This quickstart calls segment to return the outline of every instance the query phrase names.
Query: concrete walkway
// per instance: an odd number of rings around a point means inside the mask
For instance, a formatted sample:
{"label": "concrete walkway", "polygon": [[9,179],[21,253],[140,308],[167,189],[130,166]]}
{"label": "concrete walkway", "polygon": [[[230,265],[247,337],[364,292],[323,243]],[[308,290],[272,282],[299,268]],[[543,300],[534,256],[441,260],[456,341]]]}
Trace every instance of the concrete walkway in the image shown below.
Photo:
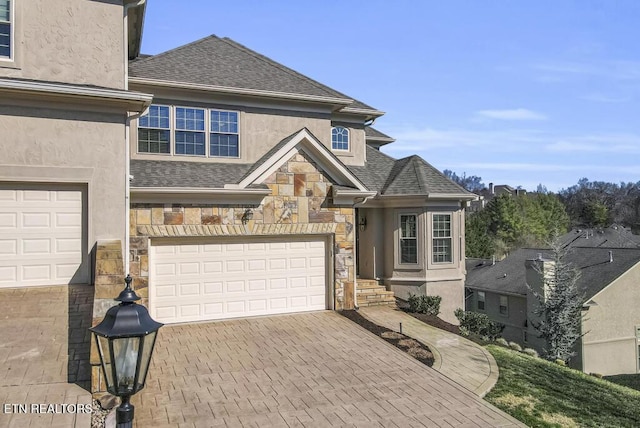
{"label": "concrete walkway", "polygon": [[449,332],[431,326],[420,321],[399,309],[387,306],[360,307],[359,313],[372,322],[398,332],[401,322],[403,333],[423,343],[429,347],[434,355],[435,361],[433,368],[466,389],[482,397],[492,389],[498,378],[498,367],[492,355],[482,347],[471,341]]}

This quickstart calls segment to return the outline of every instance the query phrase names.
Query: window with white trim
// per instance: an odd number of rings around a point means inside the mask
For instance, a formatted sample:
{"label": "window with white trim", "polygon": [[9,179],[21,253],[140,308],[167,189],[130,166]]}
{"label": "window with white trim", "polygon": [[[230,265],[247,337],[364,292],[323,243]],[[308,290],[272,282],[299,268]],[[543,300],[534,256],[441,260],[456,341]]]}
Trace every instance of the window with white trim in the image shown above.
{"label": "window with white trim", "polygon": [[147,114],[140,117],[138,123],[138,152],[143,153],[151,153],[170,154],[170,108],[167,106],[151,105]]}
{"label": "window with white trim", "polygon": [[486,296],[484,291],[478,291],[477,296],[477,309],[482,311],[486,310],[485,309]]}
{"label": "window with white trim", "polygon": [[205,109],[195,108],[175,107],[175,154],[182,155],[186,155],[205,156],[205,141],[206,137],[205,126]]}
{"label": "window with white trim", "polygon": [[154,104],[149,107],[149,112],[138,119],[138,153],[172,154],[177,155],[239,158],[239,112],[193,107],[185,107]]}
{"label": "window with white trim", "polygon": [[401,214],[400,217],[399,255],[401,264],[418,264],[417,221],[417,215],[413,214]]}
{"label": "window with white trim", "polygon": [[337,126],[332,128],[332,150],[338,150],[349,151],[349,130],[346,128],[341,126]]}
{"label": "window with white trim", "polygon": [[227,157],[239,157],[239,141],[238,114],[237,112],[217,110],[210,110],[210,156]]}
{"label": "window with white trim", "polygon": [[500,315],[504,316],[508,316],[508,296],[500,296],[499,305],[499,311]]}
{"label": "window with white trim", "polygon": [[12,4],[12,0],[0,0],[0,58],[12,58],[12,53]]}
{"label": "window with white trim", "polygon": [[453,261],[452,254],[451,222],[451,214],[433,214],[432,221],[432,259],[433,263],[449,263]]}

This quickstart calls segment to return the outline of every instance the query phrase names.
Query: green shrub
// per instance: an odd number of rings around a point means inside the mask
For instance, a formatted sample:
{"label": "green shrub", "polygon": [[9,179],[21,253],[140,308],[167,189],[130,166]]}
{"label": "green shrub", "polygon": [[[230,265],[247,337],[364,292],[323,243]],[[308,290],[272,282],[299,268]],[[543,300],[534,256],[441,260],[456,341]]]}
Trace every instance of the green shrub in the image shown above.
{"label": "green shrub", "polygon": [[564,360],[560,359],[556,359],[554,362],[558,365],[562,366],[566,366],[566,362]]}
{"label": "green shrub", "polygon": [[509,347],[513,350],[518,351],[516,352],[521,352],[522,350],[522,348],[518,343],[514,342],[509,342]]}
{"label": "green shrub", "polygon": [[462,335],[476,334],[491,341],[496,340],[500,335],[505,327],[503,324],[490,320],[486,314],[469,311],[464,311],[459,307],[454,313],[460,324],[459,328]]}
{"label": "green shrub", "polygon": [[410,293],[408,298],[409,310],[410,312],[421,313],[436,316],[440,313],[440,305],[442,298],[439,296],[417,296]]}
{"label": "green shrub", "polygon": [[530,348],[525,348],[522,352],[530,356],[537,358],[539,357],[539,353],[534,349]]}

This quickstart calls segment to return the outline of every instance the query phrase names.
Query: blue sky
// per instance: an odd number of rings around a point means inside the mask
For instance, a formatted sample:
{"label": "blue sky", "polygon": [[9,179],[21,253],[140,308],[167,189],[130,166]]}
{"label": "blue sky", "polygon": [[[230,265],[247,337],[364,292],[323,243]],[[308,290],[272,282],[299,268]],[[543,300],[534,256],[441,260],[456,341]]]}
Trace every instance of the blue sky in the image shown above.
{"label": "blue sky", "polygon": [[640,2],[635,0],[437,1],[279,1],[149,0],[144,30],[143,53],[156,54],[212,34],[225,36],[375,108],[387,112],[373,126],[398,140],[382,150],[397,158],[417,153],[440,170],[451,169],[459,174],[480,175],[485,183],[508,184],[532,190],[541,182],[552,192],[575,184],[581,177],[612,182],[640,182]]}

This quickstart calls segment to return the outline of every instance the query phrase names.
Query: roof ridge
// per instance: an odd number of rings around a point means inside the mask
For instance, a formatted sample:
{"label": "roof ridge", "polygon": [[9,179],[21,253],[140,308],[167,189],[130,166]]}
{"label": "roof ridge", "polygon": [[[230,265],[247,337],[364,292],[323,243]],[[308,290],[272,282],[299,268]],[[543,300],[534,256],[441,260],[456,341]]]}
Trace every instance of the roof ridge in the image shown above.
{"label": "roof ridge", "polygon": [[412,155],[409,160],[409,161],[413,168],[416,176],[417,181],[421,191],[428,194],[428,189],[427,189],[425,177],[423,176],[423,172],[417,163],[419,159],[416,159],[417,155]]}
{"label": "roof ridge", "polygon": [[307,81],[317,88],[329,93],[333,95],[337,94],[341,97],[351,100],[353,104],[355,100],[325,85],[288,67],[270,58],[255,51],[228,37],[225,37],[220,40],[252,56],[293,76]]}
{"label": "roof ridge", "polygon": [[440,170],[436,168],[428,162],[418,155],[412,155],[415,156],[422,163],[426,166],[430,168],[434,171],[439,175],[452,183],[458,187],[463,193],[467,193],[471,194],[474,192],[471,192],[465,189],[460,185],[454,181],[444,175]]}
{"label": "roof ridge", "polygon": [[188,43],[184,45],[181,45],[155,55],[149,55],[148,57],[135,61],[136,65],[141,63],[149,60],[163,57],[178,50],[198,44],[205,41],[209,39],[215,39],[222,40],[214,34],[209,35],[194,41]]}

